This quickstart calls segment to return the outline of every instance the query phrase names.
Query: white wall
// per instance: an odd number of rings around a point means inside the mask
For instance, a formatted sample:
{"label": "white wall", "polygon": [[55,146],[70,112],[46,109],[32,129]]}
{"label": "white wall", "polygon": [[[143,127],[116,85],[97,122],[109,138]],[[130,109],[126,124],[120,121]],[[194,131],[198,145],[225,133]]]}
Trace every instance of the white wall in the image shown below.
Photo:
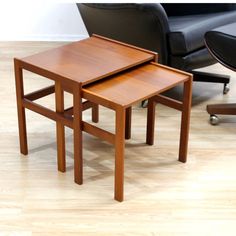
{"label": "white wall", "polygon": [[26,2],[24,1],[8,1],[0,1],[0,41],[6,41],[11,40],[15,41],[19,40],[28,41],[26,40],[49,41],[70,41],[79,40],[89,36],[88,35],[81,18],[79,12],[75,3],[59,3],[53,2],[49,3],[37,1]]}

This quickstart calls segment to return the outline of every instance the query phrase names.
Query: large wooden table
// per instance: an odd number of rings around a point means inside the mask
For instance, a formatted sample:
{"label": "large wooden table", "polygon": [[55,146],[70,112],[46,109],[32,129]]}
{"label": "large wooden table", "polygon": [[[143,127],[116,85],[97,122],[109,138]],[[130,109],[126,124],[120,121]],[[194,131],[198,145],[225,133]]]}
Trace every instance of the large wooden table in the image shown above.
{"label": "large wooden table", "polygon": [[[124,138],[130,138],[131,124],[131,105],[137,102],[145,99],[149,99],[148,111],[147,134],[147,144],[153,144],[155,103],[159,102],[182,111],[182,115],[179,160],[185,162],[187,158],[187,152],[189,125],[189,119],[191,99],[191,93],[192,75],[187,73],[163,66],[157,64],[157,54],[153,52],[95,35],[87,39],[20,59],[14,59],[19,128],[20,148],[22,154],[27,155],[28,153],[25,114],[25,108],[29,109],[49,118],[56,121],[57,139],[58,171],[66,172],[65,149],[65,126],[72,128],[74,132],[74,179],[76,183],[83,184],[82,145],[82,130],[103,139],[115,145],[116,152],[115,159],[115,199],[119,201],[123,200],[124,145]],[[116,111],[116,130],[115,134],[102,130],[82,120],[82,111],[91,107],[93,112],[92,120],[98,123],[98,105],[100,104]],[[23,70],[27,70],[55,81],[55,85],[24,95],[23,76]],[[184,82],[184,89],[183,102],[173,100],[158,94]],[[40,105],[33,101],[53,93],[55,93],[56,111],[51,110]],[[73,107],[64,108],[64,91],[71,93],[73,96]],[[82,98],[88,99],[82,103]]]}

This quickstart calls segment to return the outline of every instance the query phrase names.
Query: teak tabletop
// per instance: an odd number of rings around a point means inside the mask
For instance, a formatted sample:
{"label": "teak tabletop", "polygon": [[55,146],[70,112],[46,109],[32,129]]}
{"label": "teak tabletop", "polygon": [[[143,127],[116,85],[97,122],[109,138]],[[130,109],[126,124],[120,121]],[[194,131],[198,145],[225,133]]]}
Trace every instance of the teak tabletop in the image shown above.
{"label": "teak tabletop", "polygon": [[29,69],[33,67],[46,71],[53,76],[56,75],[62,78],[81,83],[84,85],[124,70],[151,60],[156,60],[157,54],[152,52],[103,37],[94,34],[92,37],[76,42],[71,43],[57,48],[46,51],[20,59],[25,64],[29,65]]}
{"label": "teak tabletop", "polygon": [[152,62],[147,64],[139,66],[124,72],[117,75],[111,76],[110,78],[87,85],[82,88],[83,97],[90,100],[90,95],[96,94],[96,99],[100,99],[110,103],[110,105],[115,104],[121,105],[126,108],[137,102],[145,100],[154,95],[159,94],[171,88],[176,86],[177,84],[182,83],[189,79],[189,74],[179,72],[175,69],[174,69]]}

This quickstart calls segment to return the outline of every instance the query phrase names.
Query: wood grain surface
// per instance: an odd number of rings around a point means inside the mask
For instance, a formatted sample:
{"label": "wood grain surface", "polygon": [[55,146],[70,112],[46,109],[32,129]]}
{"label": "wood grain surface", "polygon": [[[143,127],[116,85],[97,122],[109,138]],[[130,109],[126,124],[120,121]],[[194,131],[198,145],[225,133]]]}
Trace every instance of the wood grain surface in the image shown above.
{"label": "wood grain surface", "polygon": [[120,73],[120,75],[111,76],[110,80],[105,78],[103,82],[100,81],[90,84],[82,88],[84,98],[92,99],[90,95],[94,95],[99,98],[107,101],[106,103],[118,104],[127,107],[131,106],[133,103],[147,99],[149,97],[167,90],[170,88],[174,87],[178,84],[185,81],[189,78],[189,74],[181,73],[177,73],[173,70],[168,69],[158,64],[146,64],[135,68],[135,70],[132,69],[128,72]]}
{"label": "wood grain surface", "polygon": [[64,77],[83,84],[87,84],[123,70],[140,64],[144,62],[154,60],[156,55],[156,54],[149,51],[138,50],[130,46],[112,42],[112,41],[96,36],[91,37],[83,40],[45,51],[41,53],[23,58],[21,59],[30,66],[46,70],[58,76]]}

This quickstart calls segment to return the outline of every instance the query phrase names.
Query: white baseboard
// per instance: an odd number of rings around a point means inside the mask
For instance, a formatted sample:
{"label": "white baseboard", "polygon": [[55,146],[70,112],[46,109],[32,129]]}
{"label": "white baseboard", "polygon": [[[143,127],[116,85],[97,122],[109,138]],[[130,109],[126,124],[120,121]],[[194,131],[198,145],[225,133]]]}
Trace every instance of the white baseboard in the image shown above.
{"label": "white baseboard", "polygon": [[78,41],[84,39],[88,37],[88,35],[62,35],[64,34],[56,35],[49,35],[43,34],[45,35],[16,35],[0,36],[0,41],[66,41],[64,42],[69,41],[69,42],[73,41]]}

